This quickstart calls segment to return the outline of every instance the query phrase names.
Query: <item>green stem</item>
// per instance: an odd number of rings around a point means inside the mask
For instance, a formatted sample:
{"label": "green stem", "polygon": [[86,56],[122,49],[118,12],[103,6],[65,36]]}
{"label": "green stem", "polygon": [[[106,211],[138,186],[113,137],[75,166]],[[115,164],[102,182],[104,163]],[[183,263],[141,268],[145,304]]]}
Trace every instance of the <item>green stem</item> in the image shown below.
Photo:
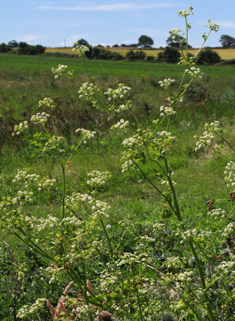
{"label": "green stem", "polygon": [[174,212],[174,208],[173,206],[169,201],[165,195],[158,189],[146,175],[139,166],[134,160],[135,159],[131,159],[135,165],[141,172],[144,177],[154,188],[164,199],[169,205]]}
{"label": "green stem", "polygon": [[191,240],[189,240],[189,245],[193,254],[193,255],[195,258],[197,266],[199,273],[200,278],[203,291],[204,296],[206,303],[206,309],[208,313],[209,317],[211,321],[216,321],[214,317],[213,313],[209,300],[209,298],[206,292],[207,289],[206,286],[204,275],[198,256],[194,247]]}
{"label": "green stem", "polygon": [[174,203],[176,210],[176,215],[179,221],[182,222],[183,222],[183,219],[182,219],[179,207],[178,202],[176,195],[176,194],[171,178],[169,171],[169,169],[166,156],[164,152],[164,160],[166,168],[168,183],[169,181],[170,188],[171,190],[173,195]]}
{"label": "green stem", "polygon": [[[141,302],[140,300],[138,288],[136,284],[135,283],[135,279],[134,282],[134,287],[136,292],[138,303],[140,318],[142,321],[144,321],[143,315],[142,313]],[[134,278],[134,273],[133,266],[131,263],[131,267],[132,275]]]}
{"label": "green stem", "polygon": [[107,231],[104,224],[102,219],[100,219],[101,223],[107,239],[110,251],[111,256],[113,257],[113,251],[109,237],[107,233]]}

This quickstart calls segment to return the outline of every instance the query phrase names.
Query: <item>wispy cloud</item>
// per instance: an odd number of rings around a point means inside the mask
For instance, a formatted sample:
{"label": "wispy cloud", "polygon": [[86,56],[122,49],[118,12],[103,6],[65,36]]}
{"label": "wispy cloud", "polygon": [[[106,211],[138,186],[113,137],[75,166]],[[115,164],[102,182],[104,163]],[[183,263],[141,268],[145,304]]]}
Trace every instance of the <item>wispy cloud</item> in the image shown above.
{"label": "wispy cloud", "polygon": [[18,37],[16,39],[17,41],[24,42],[28,42],[43,38],[43,36],[41,35],[24,35],[26,36]]}
{"label": "wispy cloud", "polygon": [[217,23],[221,26],[220,27],[230,28],[235,29],[235,22],[231,21],[221,21],[223,22],[219,22]]}
{"label": "wispy cloud", "polygon": [[146,9],[163,8],[167,8],[174,7],[179,4],[174,3],[170,2],[158,2],[160,3],[150,4],[145,4],[125,3],[120,3],[104,5],[93,5],[75,6],[71,7],[51,6],[38,6],[37,9],[42,10],[48,10],[67,11],[114,11],[121,10],[119,11],[134,10],[142,10]]}

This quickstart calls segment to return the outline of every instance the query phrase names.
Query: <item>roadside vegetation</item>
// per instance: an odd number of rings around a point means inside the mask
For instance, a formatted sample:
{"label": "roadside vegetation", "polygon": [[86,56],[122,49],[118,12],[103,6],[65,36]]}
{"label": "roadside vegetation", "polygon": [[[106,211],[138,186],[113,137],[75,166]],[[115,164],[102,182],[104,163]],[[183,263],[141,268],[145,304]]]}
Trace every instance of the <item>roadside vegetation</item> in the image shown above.
{"label": "roadside vegetation", "polygon": [[[76,54],[80,59],[16,55],[0,55],[0,191],[0,320],[87,320],[108,321],[112,320],[171,321],[211,321],[234,320],[235,271],[234,190],[234,122],[235,95],[234,66],[194,66],[187,49],[181,65],[174,64],[92,60],[86,60],[87,46],[76,46]],[[179,15],[185,18],[187,33],[189,28],[187,20],[192,13],[191,6],[188,11],[180,11]],[[218,30],[218,25],[209,21],[209,32]]]}

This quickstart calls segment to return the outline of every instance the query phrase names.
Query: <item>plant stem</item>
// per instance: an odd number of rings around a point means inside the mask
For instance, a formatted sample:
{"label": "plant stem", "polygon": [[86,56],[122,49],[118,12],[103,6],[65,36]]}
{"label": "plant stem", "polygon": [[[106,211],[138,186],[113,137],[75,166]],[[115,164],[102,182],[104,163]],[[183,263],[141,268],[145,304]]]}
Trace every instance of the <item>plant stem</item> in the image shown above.
{"label": "plant stem", "polygon": [[109,237],[107,233],[107,231],[104,224],[102,219],[100,219],[101,223],[107,239],[110,251],[111,256],[113,257],[113,251],[111,243]]}

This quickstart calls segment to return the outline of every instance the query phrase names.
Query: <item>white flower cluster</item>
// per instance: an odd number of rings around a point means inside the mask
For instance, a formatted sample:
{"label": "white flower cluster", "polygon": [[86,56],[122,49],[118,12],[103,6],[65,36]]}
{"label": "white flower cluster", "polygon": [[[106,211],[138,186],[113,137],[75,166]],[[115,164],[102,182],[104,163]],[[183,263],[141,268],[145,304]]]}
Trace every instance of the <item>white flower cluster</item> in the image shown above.
{"label": "white flower cluster", "polygon": [[[85,98],[85,100],[92,100],[95,93],[95,90],[97,90],[97,86],[93,86],[95,85],[92,83],[88,84],[90,83],[87,82],[83,84],[80,88],[78,92],[79,94],[79,98],[82,99],[80,98]],[[92,102],[95,103],[95,101]]]}
{"label": "white flower cluster", "polygon": [[122,171],[120,172],[125,173],[123,172],[130,170],[128,171],[133,171],[135,168],[135,166],[132,160],[130,159],[128,160],[126,160],[125,163],[122,164]]}
{"label": "white flower cluster", "polygon": [[[25,185],[24,184],[24,188],[28,188],[28,184],[33,183],[38,189],[39,192],[42,188],[49,188],[54,186],[56,182],[56,179],[53,179],[43,178],[40,180],[39,181],[40,176],[36,174],[28,174],[27,171],[18,169],[17,171],[17,175],[15,177],[12,182],[15,183],[18,181],[23,181]],[[31,197],[33,194],[28,193]],[[24,193],[22,192],[17,192],[20,193]],[[28,192],[23,192],[26,193]]]}
{"label": "white flower cluster", "polygon": [[[200,140],[196,142],[196,146],[195,151],[197,151],[202,148],[206,146],[211,143],[211,141],[214,137],[213,133],[206,131],[205,131],[202,136],[199,137],[199,139]],[[194,136],[194,138],[198,138],[197,136]]]}
{"label": "white flower cluster", "polygon": [[170,39],[168,38],[172,37],[172,39],[176,39],[175,38],[180,32],[183,36],[184,34],[185,33],[181,31],[183,30],[176,28],[175,29],[171,29],[169,32],[170,36],[169,34],[167,38]]}
{"label": "white flower cluster", "polygon": [[93,199],[90,195],[86,194],[77,193],[73,193],[71,196],[67,196],[65,199],[65,203],[66,207],[71,208],[71,207],[75,209],[80,208],[81,203],[82,204],[87,205],[85,204],[91,205],[93,203]]}
{"label": "white flower cluster", "polygon": [[17,317],[20,318],[24,318],[28,316],[30,314],[32,314],[38,311],[39,310],[43,310],[44,303],[46,299],[44,298],[39,299],[38,298],[34,304],[26,305],[24,305],[24,306],[20,308],[17,314]]}
{"label": "white flower cluster", "polygon": [[[58,79],[58,77],[66,74],[66,70],[68,67],[67,65],[63,65],[59,64],[57,68],[52,67],[51,71],[52,71],[53,74],[55,74],[55,79]],[[72,71],[68,71],[67,74],[69,76],[71,76],[73,72]]]}
{"label": "white flower cluster", "polygon": [[108,88],[106,92],[103,94],[108,96],[108,101],[110,101],[117,98],[123,99],[125,95],[129,94],[129,93],[131,90],[131,88],[123,84],[119,84],[117,89]]}
{"label": "white flower cluster", "polygon": [[75,47],[71,50],[77,52],[79,57],[80,57],[84,56],[85,52],[89,51],[89,48],[88,47],[84,45],[80,45],[79,47],[78,42],[74,43]]}
{"label": "white flower cluster", "polygon": [[186,10],[181,10],[177,11],[178,16],[185,17],[189,16],[190,15],[194,15],[193,11],[192,13],[193,8],[194,7],[190,6],[188,11]]}
{"label": "white flower cluster", "polygon": [[163,131],[157,133],[159,134],[157,135],[161,136],[165,136],[165,138],[166,138],[170,141],[174,141],[175,140],[175,136],[170,136],[173,134],[171,132]]}
{"label": "white flower cluster", "polygon": [[225,166],[226,171],[224,171],[225,176],[225,180],[227,183],[227,187],[234,187],[235,185],[235,162],[231,161],[229,163],[228,161],[226,168]]}
{"label": "white flower cluster", "polygon": [[[161,183],[163,185],[169,185],[169,181],[167,180],[163,180],[162,178]],[[176,182],[172,180],[172,184],[174,185],[178,185],[177,184]]]}
{"label": "white flower cluster", "polygon": [[82,128],[78,128],[76,131],[76,133],[81,132],[81,134],[84,144],[85,144],[88,142],[86,141],[96,137],[96,132],[94,131],[90,131]]}
{"label": "white flower cluster", "polygon": [[185,231],[182,233],[182,239],[184,239],[179,242],[181,243],[179,244],[183,244],[184,241],[183,240],[187,240],[188,239],[192,237],[195,237],[197,234],[197,230],[195,229],[189,229]]}
{"label": "white flower cluster", "polygon": [[223,237],[228,237],[233,231],[234,233],[234,228],[233,223],[230,223],[226,225],[222,234]]}
{"label": "white flower cluster", "polygon": [[88,185],[90,185],[94,187],[99,187],[105,185],[107,182],[111,177],[111,176],[110,172],[102,172],[94,170],[95,171],[91,171],[93,172],[88,173],[89,179],[86,183]]}
{"label": "white flower cluster", "polygon": [[180,273],[178,275],[178,280],[185,282],[190,282],[192,281],[193,271],[188,271],[190,272],[184,271],[186,272]]}
{"label": "white flower cluster", "polygon": [[208,18],[208,24],[204,24],[204,26],[208,26],[208,28],[209,28],[213,31],[217,32],[219,29],[219,25],[215,23],[211,22],[210,18],[209,20]]}
{"label": "white flower cluster", "polygon": [[211,124],[205,123],[205,129],[211,132],[215,132],[220,134],[224,134],[224,130],[223,130],[221,126],[220,128],[220,122],[215,120],[213,121],[215,122],[209,123]]}
{"label": "white flower cluster", "polygon": [[25,122],[18,124],[20,125],[15,125],[14,128],[14,133],[13,131],[12,136],[17,135],[18,135],[23,131],[28,128],[28,121],[23,121]]}
{"label": "white flower cluster", "polygon": [[[46,143],[42,151],[44,152],[51,149],[55,149],[56,147],[57,146],[65,141],[65,138],[61,136],[56,136],[54,135],[50,137]],[[62,151],[61,149],[60,151]]]}
{"label": "white flower cluster", "polygon": [[217,208],[219,209],[213,209],[210,211],[208,211],[208,215],[212,216],[214,219],[214,220],[218,221],[216,220],[220,217],[225,218],[226,212],[227,211],[220,209],[222,208]]}
{"label": "white flower cluster", "polygon": [[125,103],[127,104],[121,104],[118,108],[114,109],[117,113],[127,110],[130,110],[131,108],[131,101],[130,100]]}
{"label": "white flower cluster", "polygon": [[106,202],[98,201],[100,200],[95,200],[95,201],[92,206],[92,207],[93,212],[94,210],[93,217],[97,217],[97,216],[105,218],[107,218],[110,216],[106,213],[110,210],[111,206],[108,206]]}
{"label": "white flower cluster", "polygon": [[161,106],[160,109],[160,117],[164,117],[165,115],[168,116],[175,114],[176,114],[176,110],[175,112],[172,107],[168,106]]}
{"label": "white flower cluster", "polygon": [[78,226],[83,222],[80,219],[74,216],[72,217],[67,217],[63,219],[62,220],[62,224],[66,226],[66,225],[70,227],[73,226]]}
{"label": "white flower cluster", "polygon": [[44,107],[53,109],[54,107],[55,109],[54,101],[50,98],[44,98],[43,100],[39,101],[39,107]]}
{"label": "white flower cluster", "polygon": [[[32,198],[31,198],[34,194],[33,192],[23,191],[18,191],[17,194],[19,200],[24,199],[30,202],[32,202]],[[13,204],[16,203],[16,198],[13,198],[12,201]]]}
{"label": "white flower cluster", "polygon": [[167,258],[165,263],[163,264],[168,268],[179,268],[183,269],[184,267],[185,261],[184,263],[185,259],[183,258],[179,258],[177,255],[176,257],[172,256],[174,257],[169,257]]}
{"label": "white flower cluster", "polygon": [[235,275],[234,266],[235,266],[235,262],[231,261],[225,261],[221,262],[221,264],[215,267],[215,271],[217,275],[218,278],[223,277],[224,274],[228,275],[229,274]]}
{"label": "white flower cluster", "polygon": [[186,69],[185,72],[189,74],[191,79],[198,77],[198,78],[202,78],[203,73],[202,72],[200,68],[192,67],[190,69]]}
{"label": "white flower cluster", "polygon": [[163,81],[159,81],[160,86],[165,88],[166,90],[170,85],[171,84],[175,82],[175,79],[167,78],[169,79],[164,79]]}
{"label": "white flower cluster", "polygon": [[117,129],[123,129],[129,126],[129,121],[124,121],[124,119],[121,119],[119,122],[113,125],[112,125],[110,129],[112,130]]}
{"label": "white flower cluster", "polygon": [[41,123],[39,124],[43,124],[42,125],[46,123],[47,119],[51,116],[50,115],[45,113],[46,112],[41,112],[43,113],[37,113],[37,114],[32,116],[31,119],[32,122],[36,124]]}
{"label": "white flower cluster", "polygon": [[38,188],[39,192],[42,188],[46,189],[45,188],[53,187],[55,185],[56,181],[56,179],[51,179],[43,178],[42,180],[37,183]]}
{"label": "white flower cluster", "polygon": [[31,228],[34,227],[36,231],[41,231],[45,229],[46,228],[52,228],[56,226],[57,224],[58,218],[53,216],[50,214],[49,213],[45,219],[39,219],[32,216],[28,216],[22,217],[22,219],[26,224],[27,226]]}
{"label": "white flower cluster", "polygon": [[124,139],[122,143],[124,147],[131,147],[135,145],[139,145],[140,142],[141,144],[141,137],[137,135],[133,135],[135,136]]}

